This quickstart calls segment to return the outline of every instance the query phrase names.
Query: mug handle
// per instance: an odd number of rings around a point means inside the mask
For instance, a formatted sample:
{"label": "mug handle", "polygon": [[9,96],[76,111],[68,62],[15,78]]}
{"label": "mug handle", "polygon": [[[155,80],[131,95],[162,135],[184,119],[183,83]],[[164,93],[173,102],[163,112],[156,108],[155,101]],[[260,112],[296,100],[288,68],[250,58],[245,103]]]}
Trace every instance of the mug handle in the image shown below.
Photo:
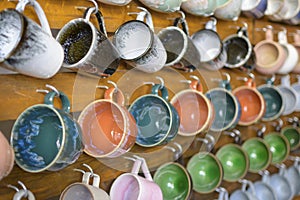
{"label": "mug handle", "polygon": [[94,13],[96,17],[99,27],[101,33],[102,32],[107,38],[107,33],[105,25],[103,16],[101,12],[99,11],[101,10],[96,10],[96,8],[94,7],[88,7],[85,11],[83,17],[85,20],[90,21],[91,14],[93,14]]}
{"label": "mug handle", "polygon": [[168,91],[165,86],[159,84],[155,84],[152,88],[152,94],[158,95],[158,92],[161,91],[162,97],[164,100],[168,101],[169,95],[168,96]]}
{"label": "mug handle", "polygon": [[141,159],[135,159],[134,164],[131,171],[132,174],[136,174],[137,175],[138,174],[141,167],[142,161]]}
{"label": "mug handle", "polygon": [[191,81],[190,85],[189,85],[191,89],[196,90],[202,93],[203,92],[203,88],[201,83],[199,82],[200,81],[195,80]]}
{"label": "mug handle", "polygon": [[124,106],[125,102],[125,98],[121,90],[114,87],[111,87],[106,90],[104,94],[104,98],[112,101],[118,104],[119,105]]}
{"label": "mug handle", "polygon": [[137,7],[142,10],[142,11],[137,14],[137,16],[136,20],[140,21],[144,21],[145,19],[146,24],[149,26],[152,31],[154,31],[154,27],[151,13],[146,9],[142,7]]}
{"label": "mug handle", "polygon": [[21,13],[23,13],[25,9],[26,5],[32,5],[37,15],[40,22],[42,28],[45,32],[51,36],[52,36],[51,30],[46,16],[42,8],[38,2],[34,0],[20,0],[17,5],[16,8],[17,11]]}
{"label": "mug handle", "polygon": [[[63,92],[59,91],[59,99],[61,100],[62,106],[62,110],[67,113],[70,113],[70,102],[68,98]],[[54,104],[53,102],[55,97],[57,94],[56,92],[52,91],[46,94],[44,99],[44,103],[47,105],[53,106]]]}
{"label": "mug handle", "polygon": [[221,82],[220,80],[219,87],[226,89],[226,90],[231,91],[232,89],[230,82],[226,80],[222,80]]}
{"label": "mug handle", "polygon": [[175,19],[173,25],[174,26],[178,27],[179,25],[180,24],[182,28],[182,29],[187,36],[189,36],[189,31],[188,26],[186,20],[180,17],[176,18]]}
{"label": "mug handle", "polygon": [[139,158],[142,160],[142,164],[141,165],[143,173],[147,181],[148,180],[153,182],[153,180],[147,164],[145,159],[143,158]]}
{"label": "mug handle", "polygon": [[255,197],[256,195],[256,193],[255,188],[252,182],[248,180],[243,179],[242,181],[241,179],[242,185],[242,191],[245,192],[246,192],[247,188],[248,185],[249,189],[250,193],[254,195]]}

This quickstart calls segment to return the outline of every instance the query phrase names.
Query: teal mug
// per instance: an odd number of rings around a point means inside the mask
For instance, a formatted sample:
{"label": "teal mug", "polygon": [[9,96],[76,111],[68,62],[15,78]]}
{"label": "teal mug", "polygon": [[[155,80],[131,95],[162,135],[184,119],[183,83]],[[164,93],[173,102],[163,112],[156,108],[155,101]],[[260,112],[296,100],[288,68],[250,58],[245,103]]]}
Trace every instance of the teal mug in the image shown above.
{"label": "teal mug", "polygon": [[[136,144],[146,147],[152,147],[158,145],[164,144],[170,141],[176,136],[179,129],[180,121],[179,116],[176,110],[168,101],[168,91],[166,87],[159,84],[155,84],[152,88],[152,94],[143,95],[135,100],[128,109],[135,119],[138,129],[138,133],[136,139]],[[157,94],[161,91],[162,97]]]}
{"label": "teal mug", "polygon": [[13,125],[11,136],[11,144],[15,153],[15,160],[19,167],[26,171],[34,173],[40,172],[45,170],[56,171],[61,169],[75,162],[81,154],[83,150],[82,137],[81,129],[79,125],[72,117],[69,113],[70,111],[70,103],[67,96],[63,92],[59,92],[59,97],[62,103],[62,109],[54,108],[53,101],[57,93],[53,92],[46,93],[44,100],[44,104],[39,104],[31,106],[21,113]]}

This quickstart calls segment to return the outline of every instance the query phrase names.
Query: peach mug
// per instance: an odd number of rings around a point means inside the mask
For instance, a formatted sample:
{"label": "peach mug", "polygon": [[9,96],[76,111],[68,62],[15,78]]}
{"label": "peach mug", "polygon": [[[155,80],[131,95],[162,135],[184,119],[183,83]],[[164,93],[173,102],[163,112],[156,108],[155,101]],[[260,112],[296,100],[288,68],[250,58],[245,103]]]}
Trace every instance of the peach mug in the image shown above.
{"label": "peach mug", "polygon": [[1,131],[0,132],[0,152],[2,152],[2,154],[0,157],[0,180],[6,176],[10,173],[14,165],[14,153],[13,149],[10,145],[8,141],[5,137]]}
{"label": "peach mug", "polygon": [[300,73],[300,31],[298,31],[294,34],[293,39],[294,37],[294,42],[293,44],[296,49],[297,49],[298,55],[298,61],[292,72],[296,73]]}
{"label": "peach mug", "polygon": [[88,105],[81,113],[78,120],[79,123],[82,128],[84,148],[84,152],[93,157],[99,158],[108,157],[117,157],[125,153],[130,150],[135,143],[137,132],[137,128],[136,123],[133,117],[124,106],[124,98],[123,93],[118,89],[113,87],[106,90],[104,95],[105,99],[96,100]]}

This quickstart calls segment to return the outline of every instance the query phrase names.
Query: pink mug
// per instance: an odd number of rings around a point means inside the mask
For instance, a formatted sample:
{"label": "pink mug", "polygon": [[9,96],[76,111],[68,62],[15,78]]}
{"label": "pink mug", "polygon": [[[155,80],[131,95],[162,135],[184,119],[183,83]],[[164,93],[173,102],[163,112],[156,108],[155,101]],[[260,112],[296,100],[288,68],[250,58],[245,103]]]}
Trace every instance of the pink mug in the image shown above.
{"label": "pink mug", "polygon": [[[125,173],[119,176],[114,182],[110,190],[110,194],[111,200],[163,200],[163,195],[161,190],[159,186],[154,182],[150,173],[147,165],[145,159],[136,156],[137,159],[135,161],[131,173]],[[145,178],[138,175],[141,166]]]}
{"label": "pink mug", "polygon": [[0,180],[6,176],[10,173],[14,165],[14,152],[12,148],[8,142],[6,138],[0,130],[0,151],[2,154],[0,157]]}

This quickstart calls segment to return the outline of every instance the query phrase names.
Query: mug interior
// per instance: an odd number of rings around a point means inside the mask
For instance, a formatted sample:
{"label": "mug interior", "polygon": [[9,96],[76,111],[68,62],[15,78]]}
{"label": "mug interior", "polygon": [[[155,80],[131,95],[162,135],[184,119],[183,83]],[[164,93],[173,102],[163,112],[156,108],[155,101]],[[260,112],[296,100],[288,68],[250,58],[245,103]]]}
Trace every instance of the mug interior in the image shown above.
{"label": "mug interior", "polygon": [[258,91],[262,94],[265,101],[266,106],[266,110],[264,116],[261,118],[264,120],[272,120],[278,117],[283,111],[284,105],[283,98],[280,92],[270,86],[264,85],[266,86],[260,86],[258,87]]}
{"label": "mug interior", "polygon": [[234,91],[234,94],[238,99],[240,103],[241,107],[241,115],[239,123],[250,123],[254,122],[260,118],[261,117],[263,106],[264,108],[262,100],[259,95],[254,89],[245,87],[246,88],[237,89],[239,90]]}
{"label": "mug interior", "polygon": [[298,128],[293,127],[289,126],[284,128],[281,131],[282,134],[286,137],[289,142],[291,150],[294,150],[298,148],[300,144],[300,133],[298,129]]}
{"label": "mug interior", "polygon": [[281,92],[284,99],[284,110],[282,114],[285,115],[292,114],[290,113],[294,112],[298,101],[297,94],[296,95],[290,87],[288,87],[279,85],[278,88]]}
{"label": "mug interior", "polygon": [[272,133],[264,136],[264,140],[269,146],[269,148],[272,154],[272,164],[280,163],[284,161],[287,157],[289,154],[289,152],[290,148],[287,140],[283,136],[276,133]]}
{"label": "mug interior", "polygon": [[210,118],[210,110],[209,105],[207,101],[203,96],[196,92],[192,91],[184,91],[180,93],[177,94],[171,101],[172,105],[174,106],[177,111],[180,118],[180,121],[179,134],[188,135],[194,135],[200,131],[208,125],[208,121]]}
{"label": "mug interior", "polygon": [[140,193],[140,184],[138,180],[134,175],[130,174],[122,174],[121,176],[116,179],[112,186],[110,191],[110,195],[111,199],[119,199],[126,200],[139,199]]}
{"label": "mug interior", "polygon": [[215,190],[221,183],[223,176],[223,170],[221,165],[219,161],[216,157],[211,154],[206,152],[202,152],[202,153],[195,154],[189,161],[186,167],[191,176],[193,185],[193,190],[200,193],[209,193]]}
{"label": "mug interior", "polygon": [[244,177],[246,174],[248,170],[249,166],[249,162],[248,157],[246,153],[242,148],[237,145],[233,144],[228,144],[220,148],[216,154],[216,156],[220,161],[222,165],[224,172],[224,177],[223,179],[229,182],[234,182]]}
{"label": "mug interior", "polygon": [[81,199],[90,200],[94,200],[93,194],[91,192],[88,187],[87,187],[83,184],[75,184],[65,190],[62,195],[61,199],[64,200],[83,200]]}
{"label": "mug interior", "polygon": [[231,127],[235,122],[238,116],[239,111],[239,107],[238,102],[234,99],[235,97],[230,94],[224,89],[214,89],[205,94],[212,103],[214,108],[214,119],[211,126],[211,130],[216,131],[225,130]]}
{"label": "mug interior", "polygon": [[136,139],[136,143],[142,146],[154,146],[159,144],[167,138],[170,131],[172,127],[173,121],[172,112],[168,104],[165,100],[160,97],[156,95],[148,94],[150,95],[145,95],[135,100],[130,106],[129,111],[134,117],[136,121],[138,128],[138,133]]}
{"label": "mug interior", "polygon": [[220,39],[220,38],[217,33],[211,30],[206,29],[202,29],[204,30],[201,30],[192,35],[192,40],[197,48],[200,54],[201,60],[203,62],[207,62],[212,60],[216,58],[221,52],[223,47],[222,46],[222,42]]}
{"label": "mug interior", "polygon": [[130,60],[139,58],[145,54],[149,50],[152,45],[153,41],[153,33],[151,29],[150,29],[148,25],[141,21],[136,20],[132,20],[132,21],[125,22],[125,23],[121,25],[115,33],[113,38],[113,42],[115,46],[119,51],[121,58],[125,59],[126,60]]}
{"label": "mug interior", "polygon": [[63,120],[58,112],[53,108],[49,106],[43,105],[37,105],[29,108],[22,113],[18,118],[15,123],[13,127],[12,133],[11,142],[15,152],[15,158],[18,165],[25,170],[30,171],[41,171],[51,166],[59,156],[62,149],[64,145],[65,139],[65,128]]}
{"label": "mug interior", "polygon": [[255,46],[256,62],[259,66],[259,67],[268,68],[272,68],[278,61],[278,57],[280,53],[278,47],[272,42],[265,42]]}
{"label": "mug interior", "polygon": [[86,56],[91,48],[95,34],[92,29],[91,24],[86,22],[84,19],[75,19],[65,25],[60,31],[58,35],[57,40],[62,46],[64,50],[64,63],[68,65],[72,65],[79,62],[81,60]]}
{"label": "mug interior", "polygon": [[249,57],[251,53],[251,46],[249,46],[249,43],[242,37],[236,36],[235,38],[234,36],[224,40],[223,43],[224,47],[227,52],[227,59],[226,63],[230,65],[241,65],[245,62],[246,62]]}
{"label": "mug interior", "polygon": [[87,106],[82,112],[80,116],[78,121],[82,129],[83,135],[83,141],[85,148],[85,152],[93,156],[104,156],[112,152],[120,146],[123,141],[126,134],[126,130],[125,124],[126,122],[124,114],[121,109],[118,105],[108,100],[99,100]]}
{"label": "mug interior", "polygon": [[158,184],[160,187],[162,191],[164,200],[184,200],[188,199],[188,197],[191,191],[191,181],[188,173],[183,167],[176,163],[168,163],[158,168],[154,175],[154,182]]}

